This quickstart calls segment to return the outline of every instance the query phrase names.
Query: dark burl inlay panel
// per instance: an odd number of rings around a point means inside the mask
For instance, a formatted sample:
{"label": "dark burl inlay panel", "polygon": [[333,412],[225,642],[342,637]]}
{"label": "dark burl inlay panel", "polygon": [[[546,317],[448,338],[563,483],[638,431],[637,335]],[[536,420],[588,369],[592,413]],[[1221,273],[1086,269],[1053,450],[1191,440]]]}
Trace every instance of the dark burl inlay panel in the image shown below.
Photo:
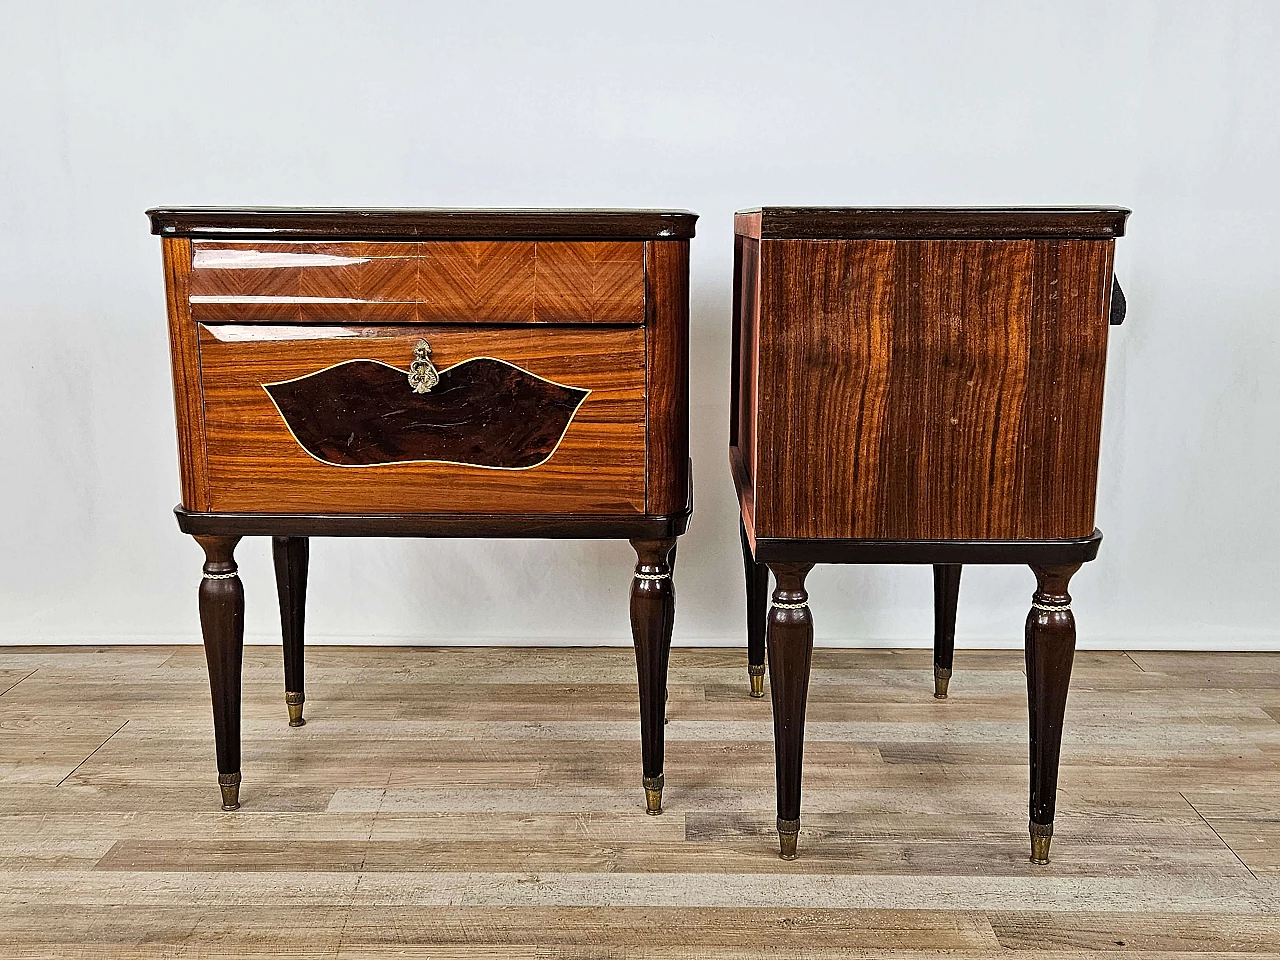
{"label": "dark burl inlay panel", "polygon": [[426,395],[412,392],[406,371],[374,360],[352,360],[294,380],[264,385],[300,445],[317,460],[340,466],[364,466],[410,462],[443,462],[494,468],[521,469],[543,464],[555,451],[579,407],[590,391],[546,381],[519,367],[494,358],[482,357],[464,361],[441,371],[439,383]]}

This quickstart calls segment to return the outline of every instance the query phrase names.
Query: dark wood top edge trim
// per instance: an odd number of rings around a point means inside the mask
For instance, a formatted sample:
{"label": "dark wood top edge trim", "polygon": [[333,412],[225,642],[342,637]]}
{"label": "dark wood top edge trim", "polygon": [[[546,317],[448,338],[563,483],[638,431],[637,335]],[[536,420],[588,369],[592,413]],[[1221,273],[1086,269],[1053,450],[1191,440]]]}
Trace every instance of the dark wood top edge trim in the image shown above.
{"label": "dark wood top edge trim", "polygon": [[740,230],[749,216],[759,216],[759,239],[1112,239],[1124,235],[1129,209],[1120,207],[1009,207],[1001,208],[967,207],[935,208],[896,207],[872,208],[766,207],[738,212]]}
{"label": "dark wood top edge trim", "polygon": [[180,207],[158,207],[147,210],[152,233],[158,236],[229,240],[349,239],[354,240],[624,240],[686,240],[694,237],[697,214],[686,210],[570,209],[459,209],[433,208],[408,209]]}
{"label": "dark wood top edge trim", "polygon": [[791,561],[825,563],[929,564],[938,563],[987,564],[1080,563],[1094,560],[1102,540],[1102,532],[1096,528],[1090,537],[1055,540],[923,540],[899,541],[885,540],[756,538],[755,553],[757,561]]}
{"label": "dark wood top edge trim", "polygon": [[682,535],[686,530],[692,510],[666,517],[638,516],[614,516],[584,517],[512,515],[382,515],[200,513],[188,511],[180,506],[173,509],[181,531],[188,534],[221,536],[396,537],[454,538],[618,539],[651,539]]}

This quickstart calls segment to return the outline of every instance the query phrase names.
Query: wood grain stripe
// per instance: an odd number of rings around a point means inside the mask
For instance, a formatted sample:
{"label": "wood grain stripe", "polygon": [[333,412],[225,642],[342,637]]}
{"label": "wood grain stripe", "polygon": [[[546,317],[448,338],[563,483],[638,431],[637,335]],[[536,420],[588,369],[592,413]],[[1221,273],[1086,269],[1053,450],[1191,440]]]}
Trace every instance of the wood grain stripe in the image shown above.
{"label": "wood grain stripe", "polygon": [[166,284],[166,299],[178,440],[182,504],[190,510],[208,510],[210,503],[204,427],[205,423],[199,347],[197,328],[191,321],[189,302],[189,279],[191,268],[191,240],[166,238],[161,241]]}
{"label": "wood grain stripe", "polygon": [[646,244],[647,309],[646,353],[648,447],[647,452],[648,512],[652,515],[671,515],[688,507],[689,487],[688,419],[689,415],[689,245],[687,241],[656,241]]}

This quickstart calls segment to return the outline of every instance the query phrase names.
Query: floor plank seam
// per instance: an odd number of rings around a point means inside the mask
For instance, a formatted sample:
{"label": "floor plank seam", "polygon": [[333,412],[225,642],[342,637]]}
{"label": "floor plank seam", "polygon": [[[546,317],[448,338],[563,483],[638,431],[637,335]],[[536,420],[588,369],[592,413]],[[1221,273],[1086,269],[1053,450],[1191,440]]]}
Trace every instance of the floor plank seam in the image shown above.
{"label": "floor plank seam", "polygon": [[1227,850],[1228,849],[1236,859],[1246,870],[1255,882],[1258,878],[1247,864],[1231,846],[1231,845],[1224,840],[1213,825],[1180,790],[1178,795],[1195,811],[1197,815],[1214,834]]}
{"label": "floor plank seam", "polygon": [[0,698],[14,689],[20,684],[38,672],[38,668],[31,671],[0,692]]}
{"label": "floor plank seam", "polygon": [[111,734],[88,755],[75,766],[56,786],[61,787],[72,776],[128,724],[129,720],[127,718],[124,723]]}
{"label": "floor plank seam", "polygon": [[358,901],[359,889],[365,875],[365,870],[368,860],[369,846],[372,842],[372,837],[377,828],[379,819],[393,775],[393,771],[388,771],[387,778],[372,816],[361,855],[361,861],[357,870],[351,897],[344,914],[342,929],[339,931],[334,956],[341,957],[346,947],[346,935],[355,906]]}

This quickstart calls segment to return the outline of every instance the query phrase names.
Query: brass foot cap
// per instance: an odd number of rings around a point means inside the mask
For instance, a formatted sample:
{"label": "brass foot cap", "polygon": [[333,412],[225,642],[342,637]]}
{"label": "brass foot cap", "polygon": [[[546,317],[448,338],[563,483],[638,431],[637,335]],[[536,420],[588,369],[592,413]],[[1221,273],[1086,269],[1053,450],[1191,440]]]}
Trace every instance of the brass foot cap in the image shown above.
{"label": "brass foot cap", "polygon": [[305,725],[306,721],[303,716],[303,706],[305,699],[303,693],[297,692],[286,692],[285,699],[289,716],[289,727],[299,727]]}
{"label": "brass foot cap", "polygon": [[1050,861],[1049,854],[1053,831],[1053,824],[1040,824],[1030,821],[1029,826],[1031,845],[1030,862],[1037,865],[1047,865]]}
{"label": "brass foot cap", "polygon": [[230,774],[220,774],[218,778],[220,790],[222,795],[222,810],[227,812],[238,810],[240,806],[238,799],[238,794],[241,781],[241,773],[237,772]]}
{"label": "brass foot cap", "polygon": [[643,782],[646,799],[646,813],[651,816],[655,816],[663,814],[662,803],[662,795],[664,784],[664,776],[660,775],[654,778],[644,777]]}
{"label": "brass foot cap", "polygon": [[777,822],[780,850],[780,859],[787,861],[793,861],[797,859],[797,843],[800,823],[799,819],[791,820],[786,820],[779,818]]}
{"label": "brass foot cap", "polygon": [[780,859],[787,861],[793,861],[798,858],[797,849],[798,833],[779,833],[780,853]]}
{"label": "brass foot cap", "polygon": [[749,665],[748,670],[750,681],[750,696],[753,698],[762,698],[764,695],[764,685],[765,665]]}
{"label": "brass foot cap", "polygon": [[935,668],[934,672],[935,686],[935,690],[934,695],[935,699],[947,699],[949,683],[952,673],[951,669]]}

